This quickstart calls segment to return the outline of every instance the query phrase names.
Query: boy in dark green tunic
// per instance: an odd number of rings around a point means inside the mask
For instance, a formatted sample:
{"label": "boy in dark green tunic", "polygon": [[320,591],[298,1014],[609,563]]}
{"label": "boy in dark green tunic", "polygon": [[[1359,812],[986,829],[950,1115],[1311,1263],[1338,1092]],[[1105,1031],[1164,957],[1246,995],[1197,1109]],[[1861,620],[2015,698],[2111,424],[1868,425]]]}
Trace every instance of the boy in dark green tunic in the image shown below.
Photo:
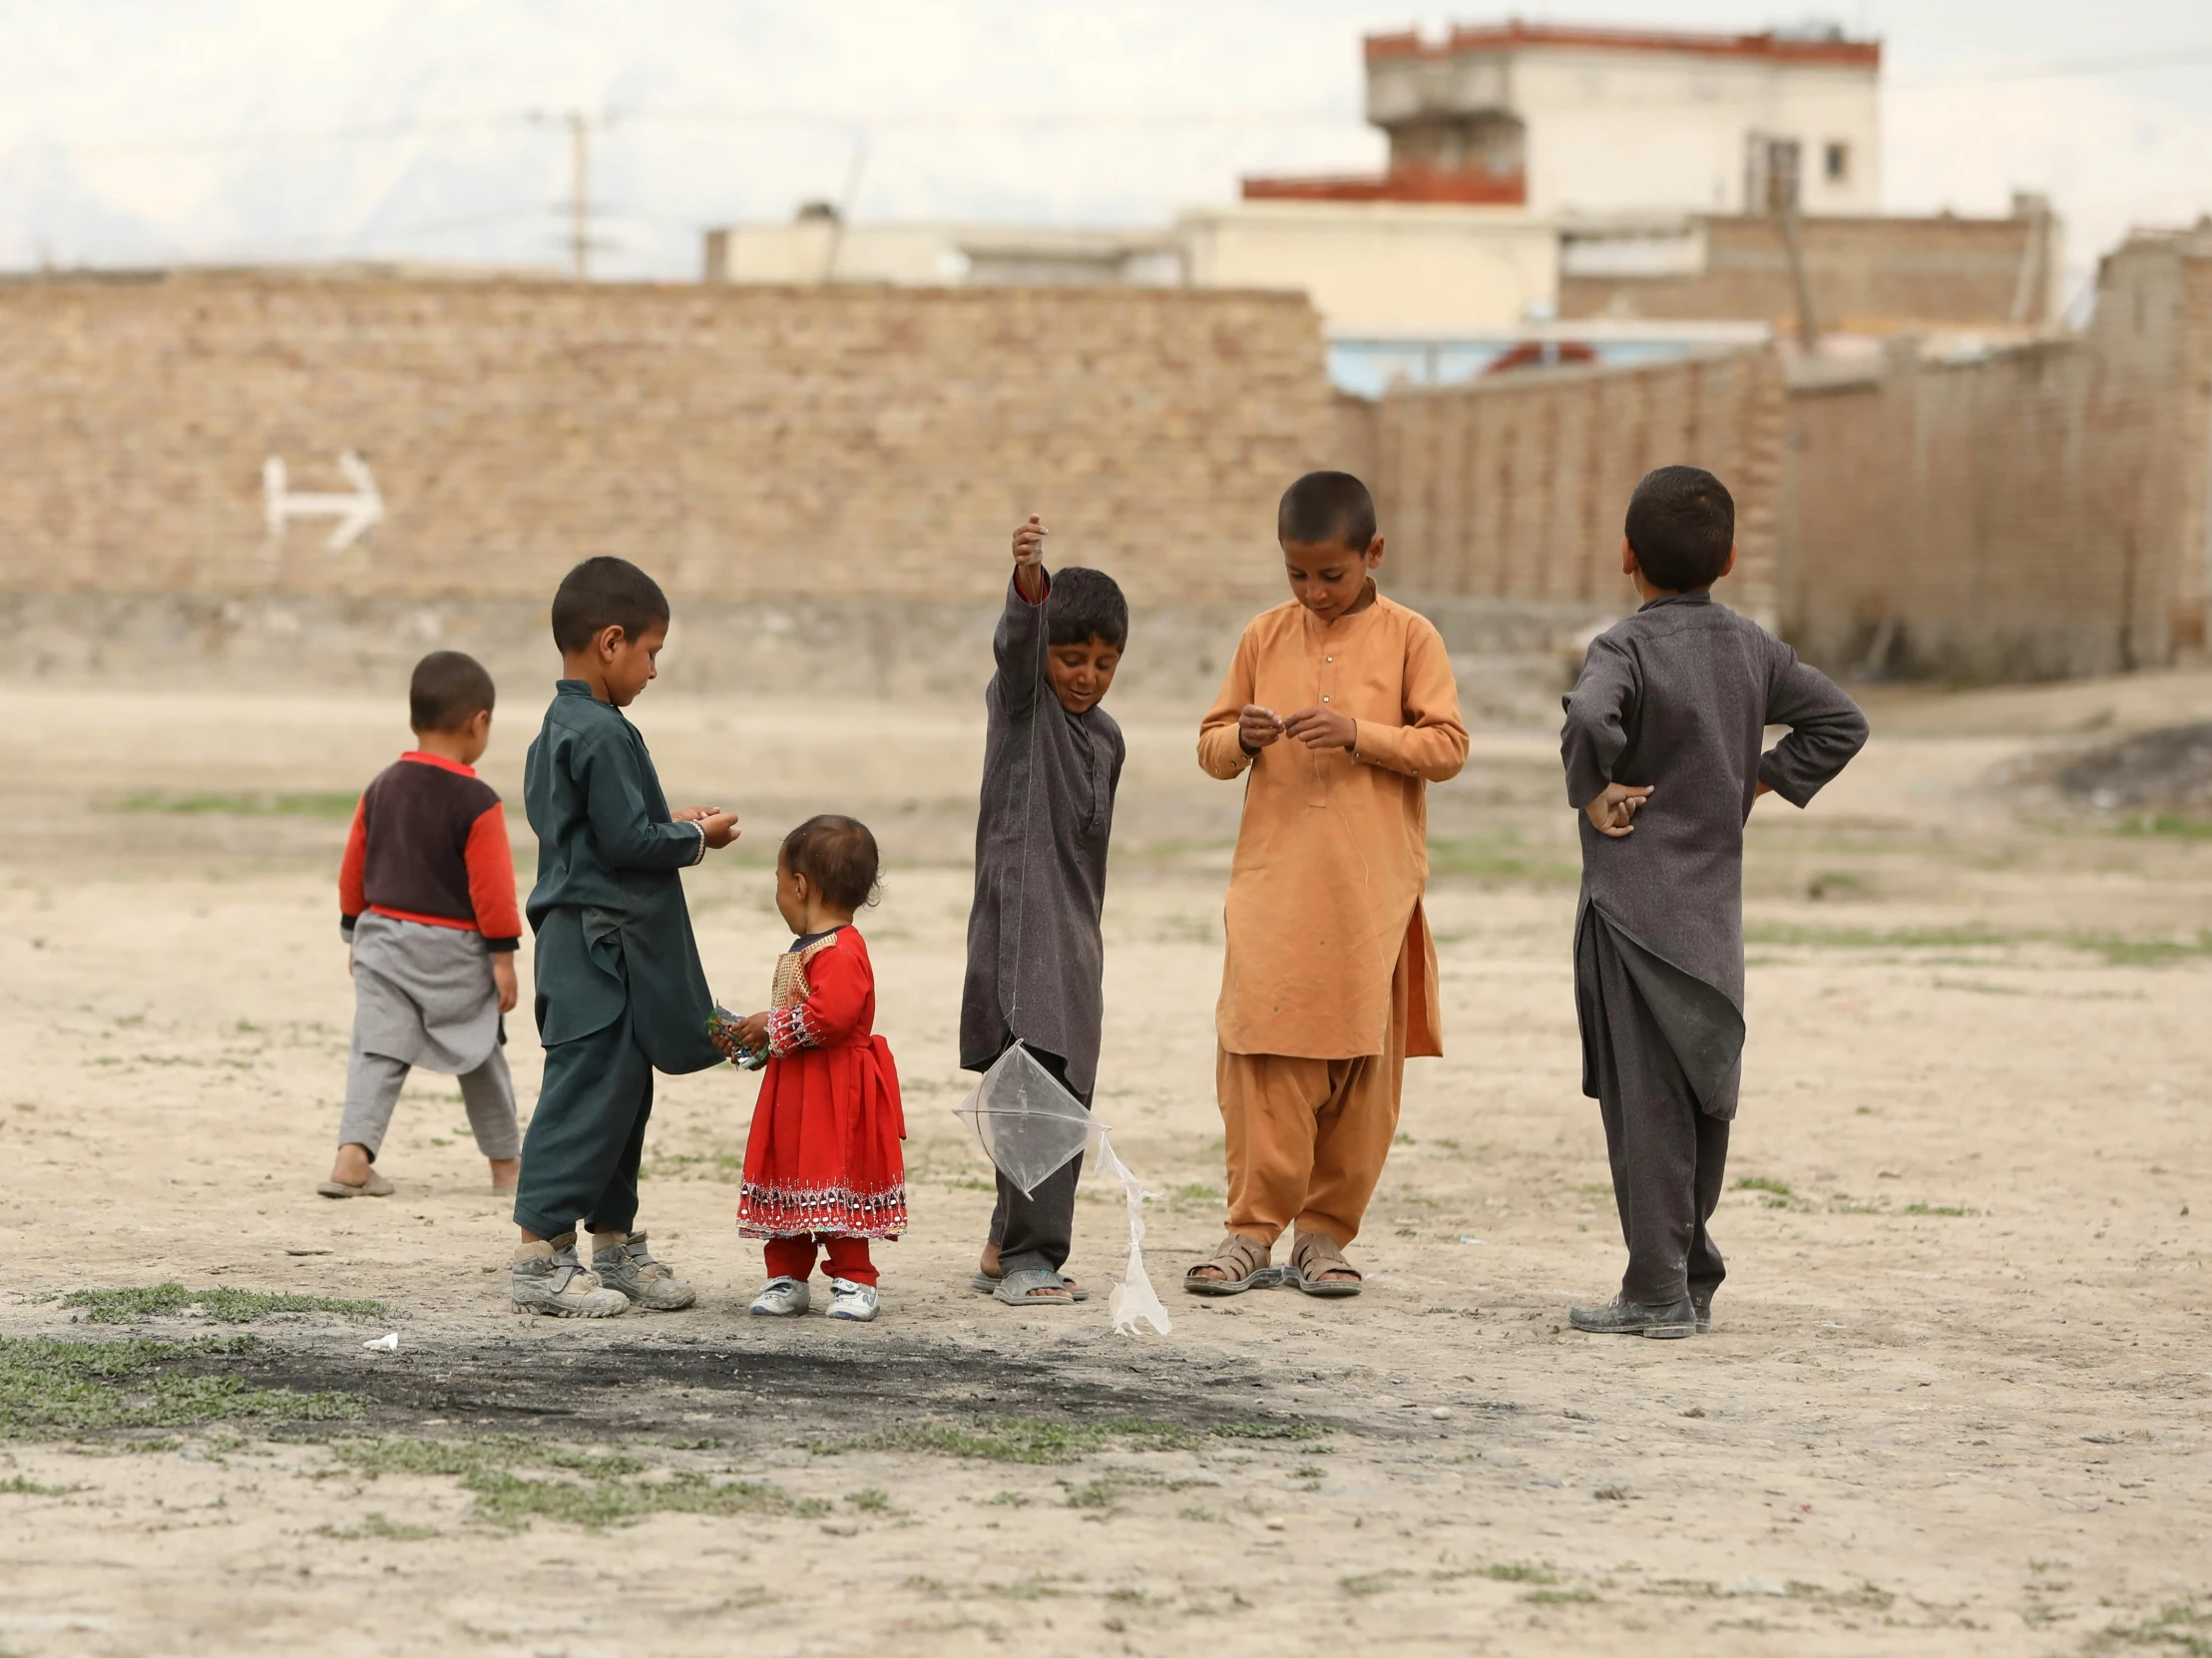
{"label": "boy in dark green tunic", "polygon": [[[526,760],[524,801],[540,845],[539,876],[525,909],[536,936],[536,1016],[546,1054],[543,1084],[524,1145],[515,1214],[522,1236],[513,1267],[512,1298],[517,1308],[559,1316],[605,1317],[637,1307],[668,1311],[691,1305],[694,1293],[649,1254],[645,1232],[633,1231],[638,1207],[637,1177],[657,1069],[679,1075],[722,1060],[704,1031],[711,1007],[677,872],[737,838],[736,816],[707,806],[670,813],[643,738],[621,712],[654,676],[670,618],[666,600],[653,579],[626,561],[602,557],[578,565],[564,580],[552,606],[553,632],[564,657],[564,676]],[[579,1218],[593,1233],[592,1269],[583,1269],[575,1247]]]}

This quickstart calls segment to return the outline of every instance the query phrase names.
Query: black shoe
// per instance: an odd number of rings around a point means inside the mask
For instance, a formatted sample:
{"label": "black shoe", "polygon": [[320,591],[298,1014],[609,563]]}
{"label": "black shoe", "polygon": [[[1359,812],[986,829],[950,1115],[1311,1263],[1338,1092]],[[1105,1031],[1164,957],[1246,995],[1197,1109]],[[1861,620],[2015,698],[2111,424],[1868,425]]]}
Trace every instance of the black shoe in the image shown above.
{"label": "black shoe", "polygon": [[1574,1329],[1590,1333],[1631,1334],[1660,1339],[1685,1338],[1697,1332],[1696,1308],[1688,1296],[1667,1304],[1646,1304],[1631,1302],[1617,1296],[1604,1305],[1570,1307],[1569,1320]]}

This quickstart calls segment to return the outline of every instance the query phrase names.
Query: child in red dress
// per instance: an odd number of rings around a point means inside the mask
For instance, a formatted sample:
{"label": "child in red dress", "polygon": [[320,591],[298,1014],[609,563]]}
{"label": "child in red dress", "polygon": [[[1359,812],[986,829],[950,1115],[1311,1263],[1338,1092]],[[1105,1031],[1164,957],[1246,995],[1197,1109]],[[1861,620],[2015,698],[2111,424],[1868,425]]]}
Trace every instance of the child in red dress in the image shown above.
{"label": "child in red dress", "polygon": [[716,1034],[721,1046],[769,1051],[748,1139],[737,1220],[741,1236],[764,1239],[768,1280],[750,1307],[756,1316],[784,1317],[807,1312],[817,1247],[826,1252],[833,1318],[865,1322],[876,1318],[878,1273],[870,1258],[869,1239],[898,1237],[907,1224],[902,1152],[903,1114],[894,1061],[885,1039],[872,1034],[875,999],[871,964],[852,915],[874,899],[879,855],[871,832],[850,817],[816,816],[789,833],[778,854],[776,901],[780,915],[798,937],[776,965],[770,1008]]}

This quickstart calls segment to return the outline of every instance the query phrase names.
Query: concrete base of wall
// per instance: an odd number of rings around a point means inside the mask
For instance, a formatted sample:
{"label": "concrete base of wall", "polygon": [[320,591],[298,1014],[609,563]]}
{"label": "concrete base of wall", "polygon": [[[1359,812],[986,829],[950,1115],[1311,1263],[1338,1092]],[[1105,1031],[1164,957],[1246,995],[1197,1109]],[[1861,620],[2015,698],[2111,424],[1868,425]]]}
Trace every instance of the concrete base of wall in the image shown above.
{"label": "concrete base of wall", "polygon": [[1991,622],[1949,626],[1925,621],[1800,627],[1789,634],[1803,658],[1841,681],[1925,680],[1967,685],[2043,681],[2120,673],[2163,661],[2163,656],[2136,654],[2116,624],[2091,623],[2072,627]]}
{"label": "concrete base of wall", "polygon": [[[23,646],[19,660],[29,676],[50,680],[402,690],[413,662],[433,648],[461,649],[479,657],[502,685],[541,683],[558,672],[543,604],[488,600],[418,602],[384,599],[37,594],[0,596],[0,622]],[[749,605],[719,602],[680,603],[662,665],[663,682],[672,689],[738,695],[854,695],[899,699],[978,698],[991,673],[995,606],[854,601]],[[1556,718],[1556,695],[1601,620],[1579,608],[1401,597],[1436,620],[1453,655],[1470,721],[1517,723]],[[1192,709],[1211,703],[1251,608],[1239,605],[1137,608],[1115,697]]]}

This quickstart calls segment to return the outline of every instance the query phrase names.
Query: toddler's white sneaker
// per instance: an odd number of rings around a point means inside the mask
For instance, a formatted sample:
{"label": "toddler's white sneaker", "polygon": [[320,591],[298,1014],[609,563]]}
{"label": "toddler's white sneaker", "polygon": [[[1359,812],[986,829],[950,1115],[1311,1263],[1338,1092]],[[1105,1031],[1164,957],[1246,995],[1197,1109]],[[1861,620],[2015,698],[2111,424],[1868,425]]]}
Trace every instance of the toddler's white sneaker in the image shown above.
{"label": "toddler's white sneaker", "polygon": [[808,1311],[811,1303],[809,1286],[806,1282],[788,1277],[777,1277],[767,1281],[750,1305],[751,1315],[767,1317],[787,1317],[801,1315]]}
{"label": "toddler's white sneaker", "polygon": [[827,1313],[828,1318],[858,1322],[874,1321],[880,1303],[876,1288],[853,1281],[833,1278],[831,1282],[831,1305]]}

